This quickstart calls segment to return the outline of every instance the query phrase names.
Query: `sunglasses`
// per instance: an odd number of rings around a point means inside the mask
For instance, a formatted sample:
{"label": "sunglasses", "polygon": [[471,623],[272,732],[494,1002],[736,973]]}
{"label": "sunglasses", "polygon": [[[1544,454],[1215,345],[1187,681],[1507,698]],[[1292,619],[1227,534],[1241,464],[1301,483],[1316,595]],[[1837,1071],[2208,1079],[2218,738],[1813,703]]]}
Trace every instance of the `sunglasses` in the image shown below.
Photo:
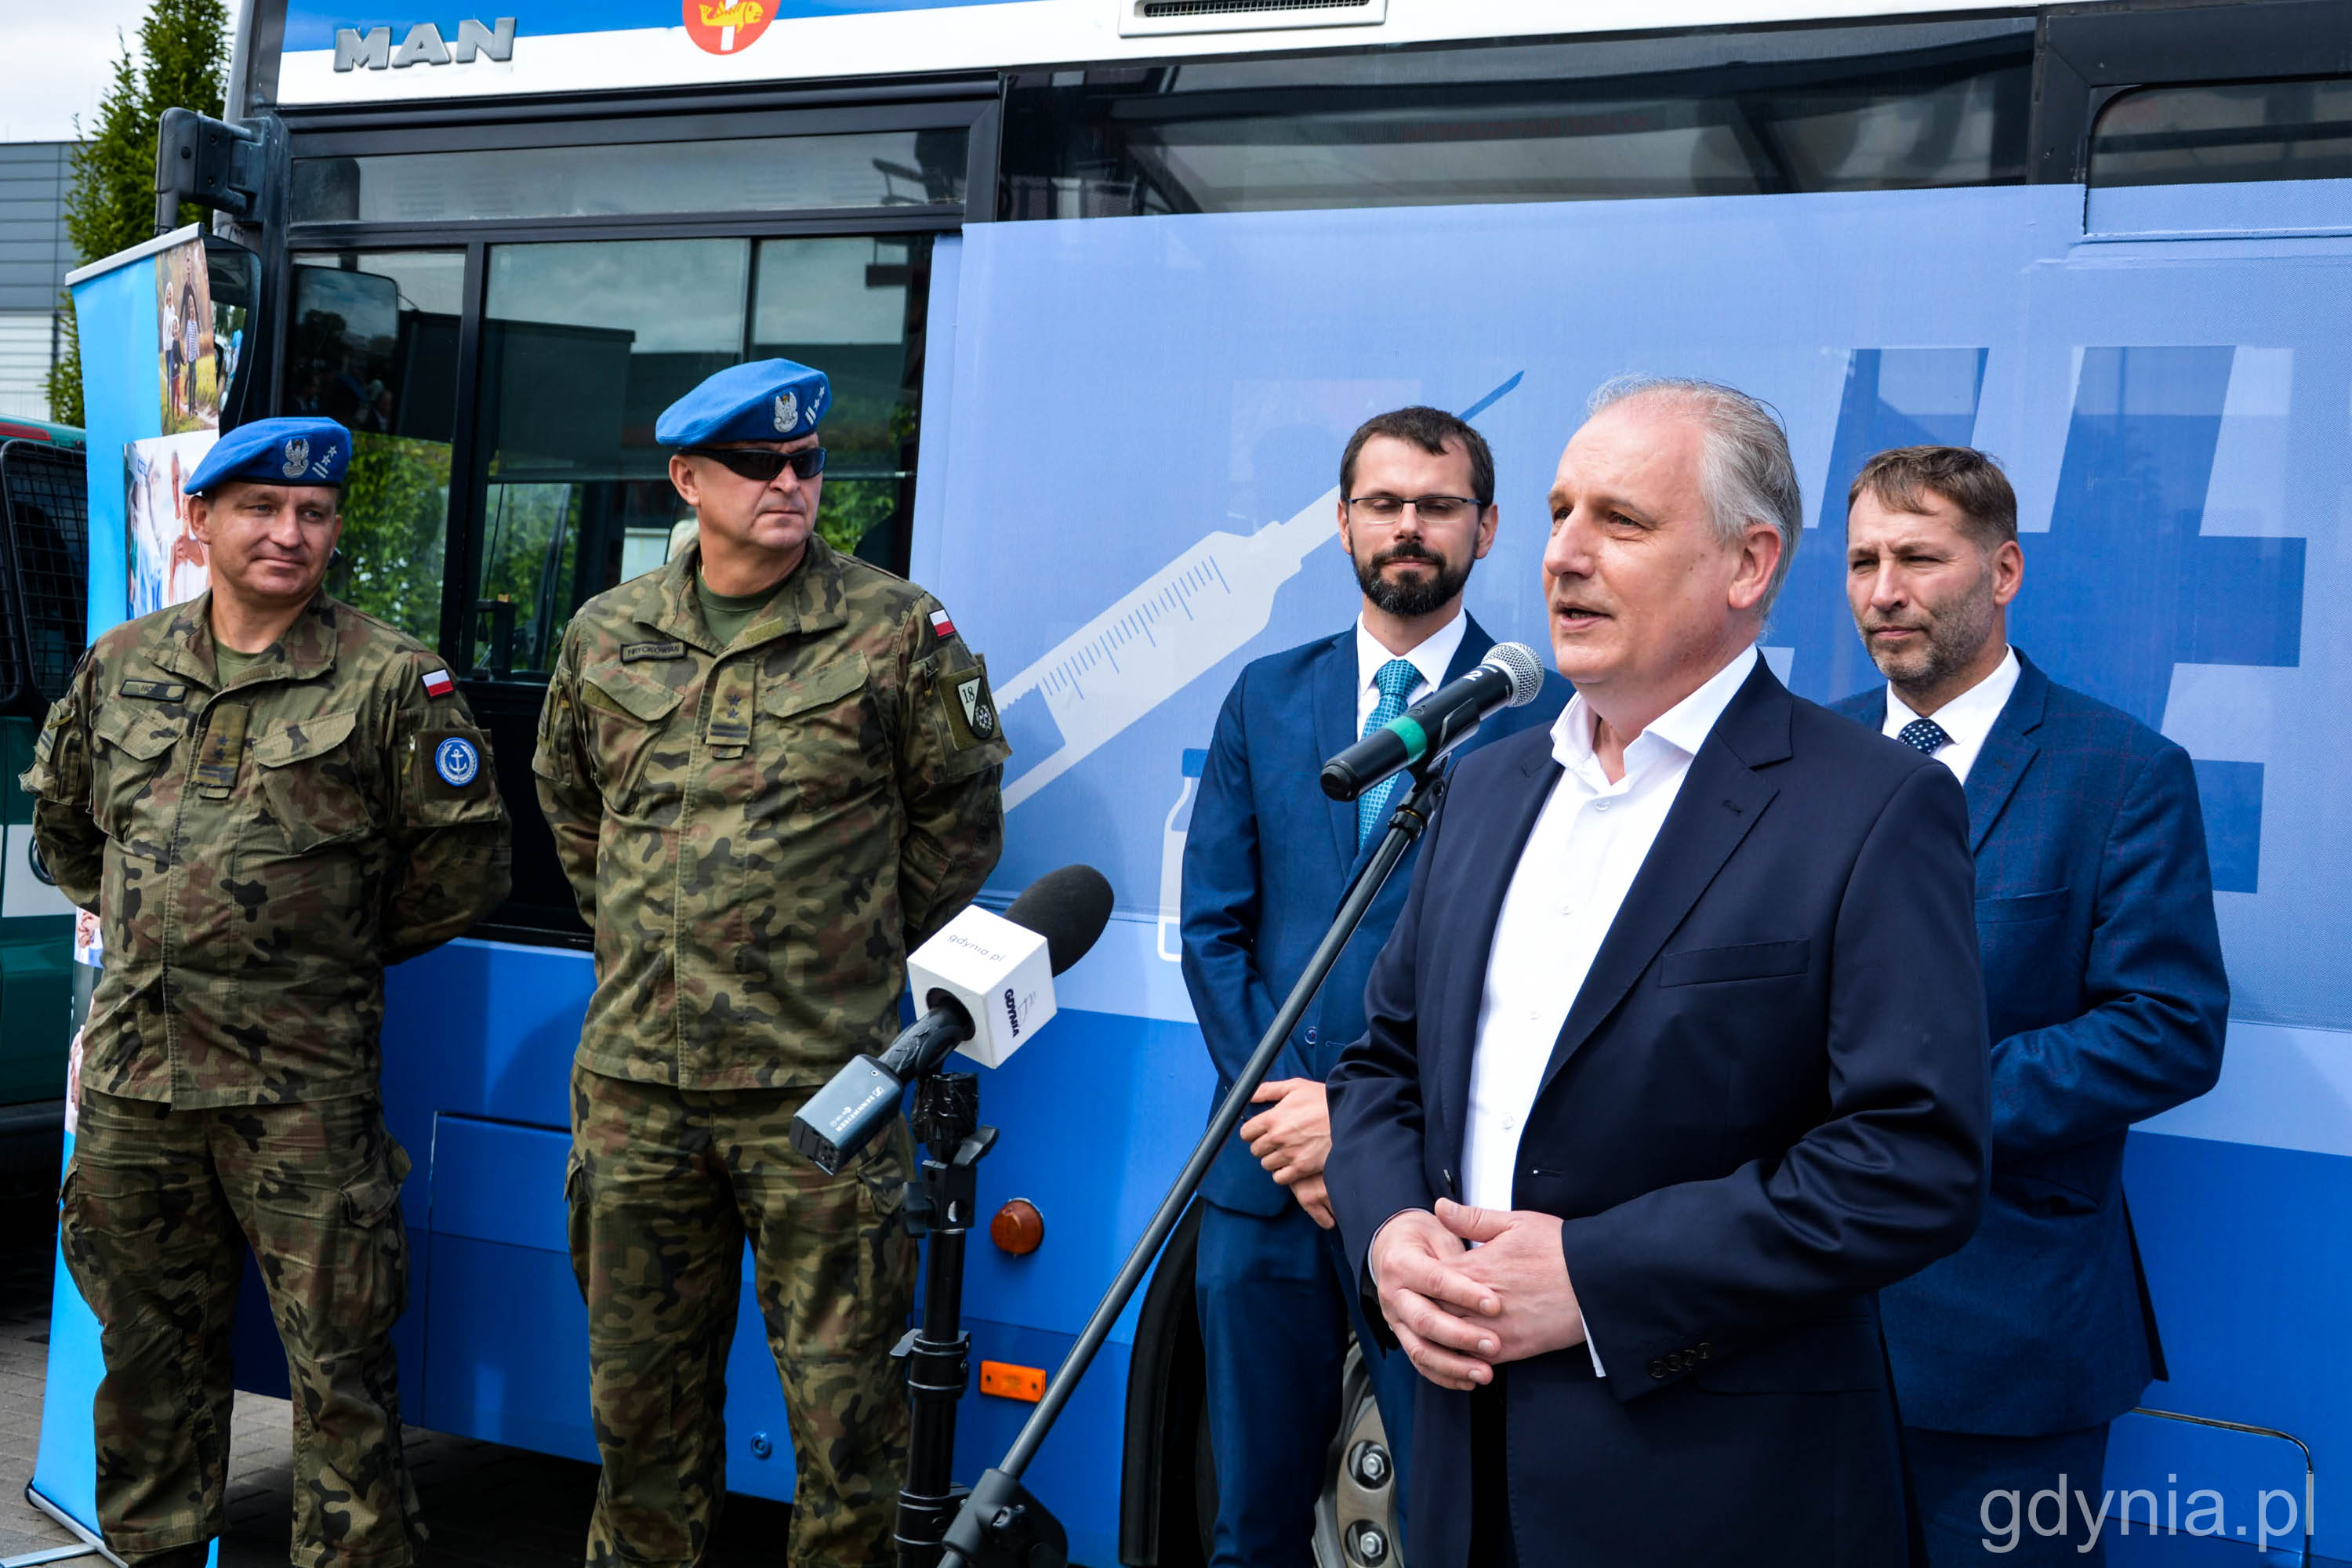
{"label": "sunglasses", "polygon": [[756,447],[690,447],[680,448],[680,455],[704,458],[718,463],[744,479],[764,483],[773,481],[788,465],[800,479],[811,479],[822,474],[825,466],[826,449],[820,446],[787,453]]}

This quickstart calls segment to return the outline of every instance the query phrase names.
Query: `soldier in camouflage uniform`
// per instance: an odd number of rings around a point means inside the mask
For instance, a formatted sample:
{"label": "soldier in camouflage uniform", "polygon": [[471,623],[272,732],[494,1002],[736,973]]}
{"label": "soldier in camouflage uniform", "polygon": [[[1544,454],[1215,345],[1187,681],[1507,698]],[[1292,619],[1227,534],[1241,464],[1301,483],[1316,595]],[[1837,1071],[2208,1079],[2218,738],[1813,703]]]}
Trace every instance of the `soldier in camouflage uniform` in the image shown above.
{"label": "soldier in camouflage uniform", "polygon": [[597,980],[573,1073],[573,1152],[567,1182],[572,1259],[589,1310],[593,1414],[604,1469],[585,1554],[591,1565],[698,1563],[724,1493],[724,1379],[749,1237],[760,1310],[783,1388],[798,1468],[789,1561],[798,1568],[887,1562],[908,1428],[904,1384],[888,1355],[910,1310],[917,1255],[900,1210],[911,1149],[904,1125],[831,1178],[793,1152],[787,1131],[798,1108],[856,1052],[880,1049],[896,1029],[906,952],[969,902],[999,857],[1003,744],[982,669],[934,598],[814,536],[823,458],[814,430],[830,394],[819,372],[774,360],[723,371],[661,416],[674,483],[699,515],[699,542],[669,564],[585,604],[567,627],[543,710],[535,765],[541,799],[594,942]]}
{"label": "soldier in camouflage uniform", "polygon": [[196,531],[211,547],[212,592],[113,629],[97,641],[48,718],[23,785],[35,799],[37,843],[63,890],[101,917],[105,962],[84,1032],[76,1142],[62,1196],[61,1242],[68,1269],[101,1326],[106,1374],[95,1400],[98,1514],[110,1549],[131,1564],[200,1564],[222,1528],[233,1384],[229,1335],[247,1246],[256,1252],[289,1368],[295,1426],[293,1563],[307,1568],[411,1563],[422,1532],[402,1452],[391,1327],[406,1302],[407,1246],[398,1195],[409,1158],[384,1131],[378,1094],[383,968],[457,936],[507,893],[509,830],[483,740],[436,657],[413,639],[318,592],[336,536],[349,437],[331,421],[289,418],[245,426],[218,443],[187,484]]}

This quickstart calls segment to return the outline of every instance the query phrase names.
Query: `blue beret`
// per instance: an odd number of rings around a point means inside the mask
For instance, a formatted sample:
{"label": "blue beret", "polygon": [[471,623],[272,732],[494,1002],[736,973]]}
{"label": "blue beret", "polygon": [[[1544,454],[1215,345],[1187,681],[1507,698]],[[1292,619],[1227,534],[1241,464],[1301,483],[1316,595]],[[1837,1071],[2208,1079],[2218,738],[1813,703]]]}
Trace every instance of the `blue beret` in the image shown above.
{"label": "blue beret", "polygon": [[218,438],[184,486],[184,493],[196,496],[229,480],[280,485],[342,486],[352,450],[350,433],[336,421],[312,416],[268,418],[243,425]]}
{"label": "blue beret", "polygon": [[663,412],[655,426],[657,443],[673,447],[730,442],[791,440],[814,432],[829,405],[829,382],[822,372],[789,360],[772,359],[735,365],[713,374]]}

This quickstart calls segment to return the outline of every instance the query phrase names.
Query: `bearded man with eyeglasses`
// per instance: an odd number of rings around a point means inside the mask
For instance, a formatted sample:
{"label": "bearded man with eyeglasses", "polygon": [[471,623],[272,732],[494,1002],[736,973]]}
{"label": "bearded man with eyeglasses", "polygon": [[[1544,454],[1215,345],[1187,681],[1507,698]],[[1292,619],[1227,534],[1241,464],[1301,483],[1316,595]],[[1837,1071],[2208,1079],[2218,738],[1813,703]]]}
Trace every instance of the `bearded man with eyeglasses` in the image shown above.
{"label": "bearded man with eyeglasses", "polygon": [[[1384,833],[1394,781],[1352,804],[1328,801],[1316,782],[1322,761],[1482,660],[1495,641],[1463,608],[1464,586],[1499,528],[1492,454],[1477,430],[1448,412],[1412,406],[1373,417],[1356,431],[1342,454],[1337,525],[1362,596],[1351,626],[1248,665],[1227,696],[1205,758],[1183,862],[1183,972],[1224,1096],[1322,937],[1355,871]],[[1402,1498],[1392,1456],[1405,1452],[1415,1373],[1402,1354],[1382,1352],[1366,1323],[1339,1244],[1321,1171],[1330,1139],[1323,1081],[1341,1049],[1363,1031],[1362,983],[1404,900],[1411,858],[1391,878],[1255,1098],[1264,1106],[1221,1153],[1204,1184],[1194,1280],[1207,1364],[1207,1411],[1219,1492],[1212,1561],[1221,1568],[1312,1564],[1315,1510],[1341,1406],[1344,1362],[1352,1328],[1380,1407],[1386,1442],[1377,1461],[1349,1456],[1355,1483],[1375,1497]],[[1570,696],[1566,681],[1550,675],[1536,701],[1491,715],[1464,750],[1553,721]]]}
{"label": "bearded man with eyeglasses", "polygon": [[567,626],[543,709],[534,766],[540,798],[595,947],[596,981],[572,1074],[572,1152],[566,1182],[571,1255],[588,1307],[593,1411],[603,1470],[586,1548],[588,1564],[698,1563],[725,1491],[724,1378],[749,1239],[760,1313],[782,1384],[797,1472],[788,1561],[796,1568],[887,1562],[906,1461],[908,1402],[890,1353],[911,1310],[917,1253],[902,1209],[912,1145],[904,1123],[830,1177],[791,1149],[793,1116],[856,1052],[882,1050],[896,1028],[906,953],[970,902],[1000,856],[1004,744],[984,670],[937,600],[902,579],[835,550],[815,531],[824,455],[815,430],[832,398],[822,372],[773,359],[722,370],[664,413],[656,426],[677,494],[698,514],[698,541],[666,566],[590,600]]}

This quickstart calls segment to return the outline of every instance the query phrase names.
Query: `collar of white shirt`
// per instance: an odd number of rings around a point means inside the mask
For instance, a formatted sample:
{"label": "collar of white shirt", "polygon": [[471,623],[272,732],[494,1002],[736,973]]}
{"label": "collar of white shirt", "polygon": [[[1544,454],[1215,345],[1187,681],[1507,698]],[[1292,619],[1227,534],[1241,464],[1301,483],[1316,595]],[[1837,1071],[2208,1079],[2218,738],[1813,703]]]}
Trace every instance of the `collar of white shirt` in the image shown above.
{"label": "collar of white shirt", "polygon": [[[1643,773],[1668,752],[1694,757],[1759,659],[1752,645],[1649,725],[1624,748],[1624,773],[1629,780]],[[1562,767],[1601,791],[1611,788],[1591,745],[1595,716],[1580,693],[1571,700],[1552,728],[1552,754]]]}
{"label": "collar of white shirt", "polygon": [[[2011,646],[1993,671],[1969,689],[1948,701],[1930,717],[1951,739],[1951,743],[1932,753],[1965,783],[1971,765],[2014,690],[2021,672],[2018,655]],[[1887,692],[1883,734],[1896,738],[1904,728],[1921,716],[1902,701],[1890,684]]]}
{"label": "collar of white shirt", "polygon": [[1446,625],[1402,655],[1392,654],[1371,635],[1360,614],[1356,633],[1360,704],[1359,728],[1378,700],[1376,679],[1379,670],[1393,658],[1402,657],[1414,666],[1422,682],[1406,694],[1408,704],[1424,689],[1440,686],[1466,634],[1467,615],[1457,606],[1456,614]]}

